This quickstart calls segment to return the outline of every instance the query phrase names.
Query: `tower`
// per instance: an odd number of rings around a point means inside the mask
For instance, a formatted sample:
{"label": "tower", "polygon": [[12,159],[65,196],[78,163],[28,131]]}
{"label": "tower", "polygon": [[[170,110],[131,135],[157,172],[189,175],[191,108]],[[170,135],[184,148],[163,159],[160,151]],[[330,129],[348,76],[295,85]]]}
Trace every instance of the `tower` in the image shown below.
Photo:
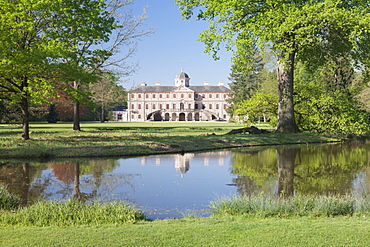
{"label": "tower", "polygon": [[181,69],[181,72],[176,75],[175,80],[175,86],[177,86],[177,87],[182,85],[186,87],[189,87],[190,77],[185,73],[183,69]]}

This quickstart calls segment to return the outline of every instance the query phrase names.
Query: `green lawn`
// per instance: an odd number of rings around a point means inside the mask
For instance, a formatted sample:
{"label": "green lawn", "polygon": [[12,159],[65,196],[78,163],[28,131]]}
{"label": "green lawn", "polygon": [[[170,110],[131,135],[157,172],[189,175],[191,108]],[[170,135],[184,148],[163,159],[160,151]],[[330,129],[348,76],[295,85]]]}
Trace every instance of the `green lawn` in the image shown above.
{"label": "green lawn", "polygon": [[[59,123],[55,124],[31,123],[31,140],[21,141],[20,126],[0,124],[0,158],[51,158],[55,157],[120,156],[138,156],[152,154],[177,153],[198,151],[234,147],[247,147],[253,145],[271,145],[275,144],[325,142],[339,140],[332,137],[309,133],[283,134],[274,133],[258,135],[241,134],[235,135],[224,135],[232,129],[244,127],[240,125],[223,122],[143,122],[137,123],[127,122],[111,122],[107,123],[83,122],[81,125],[83,132],[72,132],[72,123]],[[269,125],[259,125],[260,128],[269,128]]]}
{"label": "green lawn", "polygon": [[345,217],[325,218],[316,218],[300,217],[289,219],[270,218],[262,219],[247,219],[239,217],[221,218],[216,218],[167,220],[115,226],[109,225],[104,225],[96,227],[3,227],[0,231],[1,246],[191,246],[299,246],[370,246],[370,218],[349,218]]}

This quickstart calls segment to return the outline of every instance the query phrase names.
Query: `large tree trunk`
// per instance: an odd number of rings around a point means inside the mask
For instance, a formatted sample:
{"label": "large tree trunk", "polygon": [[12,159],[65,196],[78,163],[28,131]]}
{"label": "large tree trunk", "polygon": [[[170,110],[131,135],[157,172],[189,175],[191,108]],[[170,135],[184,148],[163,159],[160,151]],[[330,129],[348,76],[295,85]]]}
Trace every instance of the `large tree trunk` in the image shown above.
{"label": "large tree trunk", "polygon": [[[294,61],[295,53],[293,52],[289,54],[289,55],[286,61],[278,61],[278,92],[279,96],[278,111],[278,117],[276,129],[277,132],[292,133],[298,133],[298,128],[295,119],[294,113],[293,94],[294,72]],[[284,52],[281,57],[284,58]]]}
{"label": "large tree trunk", "polygon": [[73,131],[79,131],[81,130],[80,125],[80,102],[76,101],[78,102],[74,103],[74,116],[73,120],[74,118],[73,127]]}
{"label": "large tree trunk", "polygon": [[27,96],[23,96],[20,103],[21,110],[22,126],[22,138],[23,140],[27,140],[30,139],[29,132],[29,102]]}

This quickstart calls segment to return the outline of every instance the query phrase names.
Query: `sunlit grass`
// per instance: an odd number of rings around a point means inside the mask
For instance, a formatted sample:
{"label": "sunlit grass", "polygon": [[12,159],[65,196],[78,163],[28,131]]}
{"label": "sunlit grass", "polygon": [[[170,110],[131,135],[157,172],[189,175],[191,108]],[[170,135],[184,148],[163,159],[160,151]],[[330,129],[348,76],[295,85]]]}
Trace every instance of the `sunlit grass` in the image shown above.
{"label": "sunlit grass", "polygon": [[[305,143],[333,141],[338,139],[321,135],[309,133],[287,134],[279,134],[275,133],[256,135],[245,134],[231,135],[224,135],[232,129],[243,126],[224,122],[128,122],[110,122],[106,123],[85,122],[81,124],[83,132],[72,132],[72,123],[59,123],[55,124],[41,123],[31,123],[31,140],[21,141],[19,126],[0,124],[0,158],[41,158],[64,157],[109,156],[123,156],[157,154],[180,152],[188,152],[235,147],[247,147],[253,145],[267,145],[287,143]],[[257,127],[264,128],[272,128],[265,124]]]}

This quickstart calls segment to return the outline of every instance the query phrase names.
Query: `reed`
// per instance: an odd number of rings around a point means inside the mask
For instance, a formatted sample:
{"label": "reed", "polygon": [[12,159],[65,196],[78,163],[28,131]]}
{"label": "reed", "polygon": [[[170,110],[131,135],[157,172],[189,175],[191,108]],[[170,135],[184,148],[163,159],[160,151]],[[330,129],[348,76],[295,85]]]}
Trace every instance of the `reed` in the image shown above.
{"label": "reed", "polygon": [[118,225],[128,223],[135,223],[139,221],[145,220],[145,216],[141,211],[134,209],[129,205],[117,202],[105,203],[95,202],[91,204],[87,204],[76,200],[69,200],[65,202],[54,201],[40,202],[30,206],[22,208],[15,212],[5,211],[0,216],[0,224],[8,225],[29,226],[67,226],[90,225],[100,225],[109,224]]}
{"label": "reed", "polygon": [[9,192],[6,186],[0,184],[0,210],[14,210],[18,208],[21,204],[21,199],[15,195]]}
{"label": "reed", "polygon": [[324,216],[338,216],[366,215],[370,214],[370,200],[369,195],[359,199],[349,195],[341,196],[330,196],[306,195],[308,196],[298,195],[285,198],[262,194],[257,195],[225,197],[216,199],[216,200],[210,203],[212,215],[239,215],[260,216],[264,217],[273,216],[315,216],[319,217]]}

